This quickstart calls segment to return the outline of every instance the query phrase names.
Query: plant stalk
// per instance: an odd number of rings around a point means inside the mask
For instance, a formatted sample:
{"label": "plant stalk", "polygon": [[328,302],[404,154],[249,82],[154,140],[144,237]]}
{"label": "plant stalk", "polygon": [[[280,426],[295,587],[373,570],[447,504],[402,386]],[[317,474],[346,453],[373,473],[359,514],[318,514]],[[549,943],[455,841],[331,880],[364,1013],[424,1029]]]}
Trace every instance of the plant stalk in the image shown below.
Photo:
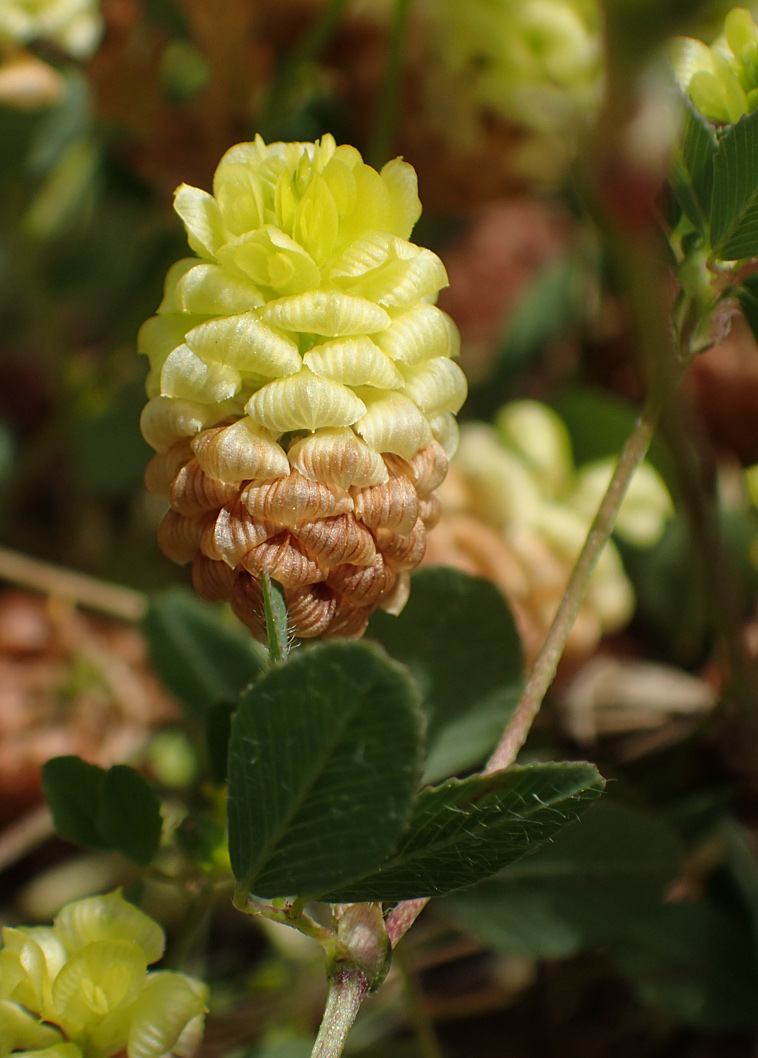
{"label": "plant stalk", "polygon": [[658,400],[649,398],[620,454],[612,477],[576,563],[552,624],[542,645],[516,709],[497,747],[485,767],[483,774],[491,774],[505,769],[513,763],[527,736],[553,678],[602,551],[609,539],[620,507],[633,473],[644,458],[654,433],[659,414]]}
{"label": "plant stalk", "polygon": [[342,1053],[348,1033],[356,1018],[362,1001],[368,990],[368,980],[357,967],[343,965],[332,974],[329,983],[329,989],[325,1011],[312,1052],[312,1058],[338,1058]]}

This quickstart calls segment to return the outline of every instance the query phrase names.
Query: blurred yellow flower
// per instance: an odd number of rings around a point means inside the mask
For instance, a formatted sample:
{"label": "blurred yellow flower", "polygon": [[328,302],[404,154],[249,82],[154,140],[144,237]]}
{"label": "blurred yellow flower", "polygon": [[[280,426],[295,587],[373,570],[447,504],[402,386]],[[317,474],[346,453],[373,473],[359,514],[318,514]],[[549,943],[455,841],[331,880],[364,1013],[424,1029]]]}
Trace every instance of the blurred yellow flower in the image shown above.
{"label": "blurred yellow flower", "polygon": [[207,996],[206,985],[183,974],[169,971],[148,971],[146,967],[162,957],[165,937],[159,925],[117,893],[85,899],[65,906],[56,917],[52,927],[4,927],[0,961],[0,1055],[33,1053],[55,1058],[104,1058],[125,1050],[128,1058],[157,1058],[169,1054],[189,1058],[201,1039]]}
{"label": "blurred yellow flower", "polygon": [[20,43],[26,43],[41,38],[53,41],[75,58],[85,58],[95,50],[102,33],[102,20],[97,0],[3,0],[0,4],[0,44],[4,39]]}

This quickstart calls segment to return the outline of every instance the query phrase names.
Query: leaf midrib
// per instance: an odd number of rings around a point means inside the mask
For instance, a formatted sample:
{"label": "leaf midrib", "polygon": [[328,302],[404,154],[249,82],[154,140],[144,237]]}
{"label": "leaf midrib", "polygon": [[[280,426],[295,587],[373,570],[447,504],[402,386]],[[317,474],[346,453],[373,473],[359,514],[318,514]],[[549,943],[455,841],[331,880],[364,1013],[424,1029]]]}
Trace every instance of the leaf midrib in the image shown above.
{"label": "leaf midrib", "polygon": [[[464,839],[462,833],[459,832],[432,846],[427,846],[421,851],[402,854],[397,853],[391,857],[375,871],[355,876],[342,881],[339,885],[330,885],[329,889],[345,888],[363,883],[372,879],[385,879],[389,872],[405,867],[420,859],[437,855]],[[534,814],[544,808],[554,808],[558,802],[541,802],[531,811],[526,814],[521,814],[517,819],[528,821],[533,818]],[[588,790],[586,786],[562,798],[561,802],[577,797],[578,794]],[[465,835],[472,838],[476,836],[469,833]],[[413,825],[413,820],[410,821],[409,830]]]}
{"label": "leaf midrib", "polygon": [[[355,714],[357,706],[348,711],[344,710],[340,715],[338,724],[334,728],[336,738],[325,745],[324,755],[316,759],[316,767],[312,769],[307,783],[302,786],[297,797],[293,799],[291,809],[283,815],[280,825],[263,847],[259,856],[245,880],[245,884],[249,887],[255,879],[260,877],[263,872],[261,865],[265,866],[270,863],[285,834],[315,785],[319,776],[323,775],[326,764],[349,722]],[[250,740],[245,738],[243,744]]]}

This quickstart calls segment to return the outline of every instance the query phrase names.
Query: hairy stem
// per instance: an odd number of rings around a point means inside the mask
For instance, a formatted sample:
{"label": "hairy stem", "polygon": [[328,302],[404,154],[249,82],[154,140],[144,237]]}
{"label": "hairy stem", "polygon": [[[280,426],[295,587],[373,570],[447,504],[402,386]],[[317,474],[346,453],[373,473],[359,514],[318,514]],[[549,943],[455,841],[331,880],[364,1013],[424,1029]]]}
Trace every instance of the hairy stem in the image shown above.
{"label": "hairy stem", "polygon": [[362,972],[355,967],[343,965],[330,976],[328,997],[323,1017],[312,1052],[312,1058],[338,1058],[342,1053],[348,1033],[356,1018],[362,1001],[368,990],[368,982]]}
{"label": "hairy stem", "polygon": [[642,412],[632,433],[627,440],[620,454],[612,477],[579,556],[552,624],[537,657],[517,707],[497,747],[484,769],[484,774],[490,774],[504,769],[513,763],[526,738],[552,680],[601,553],[609,539],[620,507],[633,473],[645,456],[654,432],[658,416],[657,402],[649,400]]}

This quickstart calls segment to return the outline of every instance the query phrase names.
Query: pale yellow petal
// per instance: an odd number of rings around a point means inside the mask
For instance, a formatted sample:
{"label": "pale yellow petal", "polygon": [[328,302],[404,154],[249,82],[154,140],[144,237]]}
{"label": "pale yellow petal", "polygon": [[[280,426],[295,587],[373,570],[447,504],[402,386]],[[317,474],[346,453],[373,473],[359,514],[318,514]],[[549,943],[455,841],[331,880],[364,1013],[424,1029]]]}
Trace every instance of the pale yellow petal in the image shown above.
{"label": "pale yellow petal", "polygon": [[224,364],[242,371],[272,377],[291,374],[299,370],[302,364],[297,345],[290,338],[275,331],[253,313],[244,313],[226,317],[221,317],[202,323],[187,333],[186,338],[187,345],[202,358]]}
{"label": "pale yellow petal", "polygon": [[208,405],[169,397],[159,396],[150,400],[142,412],[140,425],[143,437],[157,452],[165,452],[181,437],[191,437],[205,427],[221,420],[230,412],[224,404]]}
{"label": "pale yellow petal", "polygon": [[395,392],[373,397],[369,391],[364,391],[367,408],[367,413],[354,424],[355,431],[377,452],[391,452],[408,459],[432,441],[432,431],[425,417],[411,400]]}
{"label": "pale yellow petal", "polygon": [[320,174],[316,174],[304,194],[295,212],[293,223],[293,237],[300,243],[316,262],[323,262],[332,252],[337,241],[339,225],[339,215],[336,203],[328,184]]}
{"label": "pale yellow petal", "polygon": [[274,326],[290,331],[309,332],[328,337],[362,334],[372,334],[387,327],[391,318],[381,307],[363,298],[334,290],[330,291],[319,290],[273,301],[263,309],[261,314],[264,320]]}
{"label": "pale yellow petal", "polygon": [[399,157],[387,162],[382,169],[380,175],[389,192],[391,207],[389,229],[401,238],[408,238],[422,211],[421,203],[418,196],[418,183],[415,169]]}
{"label": "pale yellow petal", "polygon": [[196,257],[180,259],[169,268],[164,283],[164,293],[163,298],[158,308],[158,313],[174,313],[182,310],[176,300],[176,287],[181,278],[193,267],[197,265],[198,261]]}
{"label": "pale yellow petal", "polygon": [[385,389],[401,388],[404,384],[404,378],[392,361],[371,339],[363,334],[324,342],[305,352],[303,363],[319,376],[351,386],[369,385]]}
{"label": "pale yellow petal", "polygon": [[124,940],[95,941],[86,945],[66,962],[53,983],[52,998],[57,1015],[56,1020],[68,1035],[75,1037],[89,1024],[127,1006],[136,998],[143,986],[147,966],[143,950],[136,943]]}
{"label": "pale yellow petal", "polygon": [[320,378],[304,367],[299,373],[267,384],[253,395],[246,406],[247,413],[257,423],[276,433],[300,429],[314,430],[320,427],[345,426],[352,424],[365,413],[366,406],[348,387]]}
{"label": "pale yellow petal", "polygon": [[0,977],[3,993],[6,997],[20,1003],[35,1014],[43,1014],[47,1005],[46,1000],[49,996],[51,983],[44,953],[39,944],[29,935],[29,931],[22,928],[3,927],[3,946],[0,950]]}
{"label": "pale yellow petal", "polygon": [[457,412],[465,400],[467,393],[467,382],[462,370],[453,360],[445,357],[436,357],[422,362],[412,367],[404,367],[403,372],[405,379],[403,394],[407,396],[428,416],[444,412]]}
{"label": "pale yellow petal", "polygon": [[184,222],[190,247],[202,257],[211,258],[226,240],[227,236],[218,206],[214,198],[206,192],[183,183],[177,188],[174,198],[174,208]]}
{"label": "pale yellow petal", "polygon": [[150,974],[133,1008],[127,1046],[127,1058],[158,1058],[173,1051],[188,1024],[204,1012],[206,1008],[207,991],[204,986],[182,974],[168,971]]}
{"label": "pale yellow petal", "polygon": [[320,271],[309,253],[293,239],[274,225],[269,224],[257,230],[249,232],[229,241],[218,253],[218,259],[222,265],[232,265],[259,286],[269,288],[279,295],[293,295],[320,285]]}
{"label": "pale yellow petal", "polygon": [[452,459],[458,449],[460,437],[460,430],[455,416],[449,412],[427,417],[434,437],[441,445],[448,459]]}
{"label": "pale yellow petal", "polygon": [[222,364],[206,361],[197,356],[187,345],[180,345],[169,354],[161,370],[161,395],[209,404],[229,399],[239,392],[241,385],[241,376],[237,370]]}
{"label": "pale yellow petal", "polygon": [[391,219],[393,204],[389,189],[378,173],[364,162],[352,169],[356,184],[356,204],[353,211],[343,222],[342,229],[344,236],[349,240],[370,229],[388,231],[392,230]]}
{"label": "pale yellow petal", "polygon": [[40,1023],[38,1019],[16,1004],[8,1000],[0,999],[0,1057],[4,1058],[12,1052],[22,1051],[26,1052],[51,1047],[62,1042],[60,1033],[52,1027]]}
{"label": "pale yellow petal", "polygon": [[457,329],[448,315],[435,306],[426,303],[415,306],[393,320],[389,327],[374,337],[374,342],[393,359],[412,366],[422,360],[440,356],[455,356],[459,352],[460,341]]}
{"label": "pale yellow petal", "polygon": [[209,263],[195,263],[193,267],[181,275],[177,282],[174,297],[177,311],[203,315],[213,315],[242,313],[261,307],[265,299],[257,287],[250,283],[230,275],[217,265]]}
{"label": "pale yellow petal", "polygon": [[168,354],[175,348],[183,343],[186,332],[198,323],[199,319],[181,314],[172,313],[150,317],[140,328],[137,337],[137,348],[139,352],[148,356],[152,367],[160,369]]}
{"label": "pale yellow petal", "polygon": [[64,906],[54,920],[53,930],[71,954],[93,941],[108,940],[127,940],[135,942],[144,952],[147,963],[151,964],[161,958],[165,945],[164,931],[156,921],[124,898],[119,889],[111,893],[82,899]]}
{"label": "pale yellow petal", "polygon": [[380,267],[354,280],[335,280],[339,285],[388,309],[399,311],[404,311],[422,300],[434,298],[440,290],[448,285],[447,273],[440,259],[431,251],[405,244],[413,250],[412,254],[395,246],[388,260]]}
{"label": "pale yellow petal", "polygon": [[329,277],[333,279],[344,278],[357,278],[381,266],[389,259],[395,240],[392,235],[384,231],[370,231],[363,234],[348,245],[329,269]]}
{"label": "pale yellow petal", "polygon": [[264,189],[253,164],[222,159],[214,177],[214,194],[225,226],[231,234],[238,235],[259,227],[264,223]]}

